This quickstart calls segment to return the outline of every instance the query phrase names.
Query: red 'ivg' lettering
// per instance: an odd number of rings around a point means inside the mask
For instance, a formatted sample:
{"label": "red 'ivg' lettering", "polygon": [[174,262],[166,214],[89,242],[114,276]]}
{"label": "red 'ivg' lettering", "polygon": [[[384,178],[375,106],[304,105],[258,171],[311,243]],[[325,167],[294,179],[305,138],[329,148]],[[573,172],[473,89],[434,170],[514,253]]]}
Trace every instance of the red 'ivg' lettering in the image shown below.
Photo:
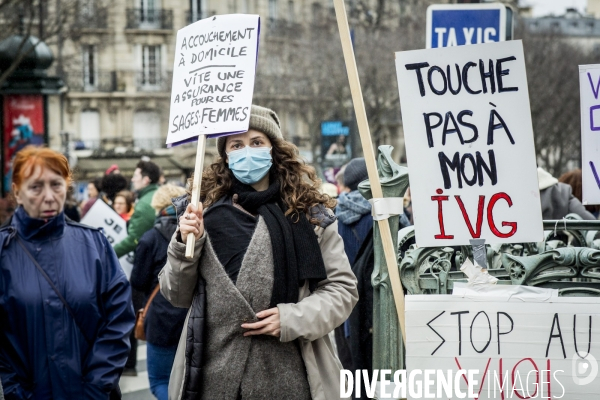
{"label": "red 'ivg' lettering", "polygon": [[[501,227],[511,227],[508,232],[504,233],[499,230],[494,220],[493,210],[499,200],[503,200],[507,203],[509,208],[513,205],[511,197],[507,193],[501,192],[495,194],[491,197],[487,207],[487,213],[486,213],[488,225],[491,231],[496,237],[503,238],[508,238],[514,235],[517,231],[517,222],[510,222],[502,221]],[[470,219],[461,196],[457,195],[454,197],[459,207],[466,225],[472,238],[480,238],[485,206],[485,195],[479,195],[477,211],[477,218],[474,228]],[[440,230],[439,234],[434,235],[435,239],[453,239],[454,235],[446,233],[444,224],[443,203],[449,200],[449,196],[443,195],[443,189],[436,189],[437,196],[431,196],[431,200],[437,202],[438,208],[438,221]]]}
{"label": "red 'ivg' lettering", "polygon": [[431,196],[432,201],[438,201],[438,219],[440,230],[440,234],[433,236],[437,239],[452,239],[455,237],[452,235],[446,235],[445,230],[443,216],[443,209],[442,202],[448,200],[450,196],[439,196],[443,193],[443,189],[437,189],[436,192],[438,196]]}

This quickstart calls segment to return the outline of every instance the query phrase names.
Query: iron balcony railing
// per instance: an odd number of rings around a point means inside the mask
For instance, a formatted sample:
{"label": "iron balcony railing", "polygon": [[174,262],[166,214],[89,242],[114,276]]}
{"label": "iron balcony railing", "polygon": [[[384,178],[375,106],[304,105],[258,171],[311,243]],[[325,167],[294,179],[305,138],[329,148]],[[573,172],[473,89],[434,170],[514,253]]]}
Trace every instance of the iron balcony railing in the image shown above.
{"label": "iron balcony railing", "polygon": [[117,75],[116,71],[97,71],[92,74],[87,74],[79,71],[77,72],[70,72],[65,74],[64,79],[68,86],[70,91],[77,92],[107,92],[122,91],[123,89],[117,83]]}
{"label": "iron balcony railing", "polygon": [[164,29],[169,30],[173,29],[173,10],[157,9],[134,8],[136,9],[126,9],[127,23],[126,29]]}
{"label": "iron balcony railing", "polygon": [[171,87],[172,79],[172,72],[161,73],[157,72],[152,73],[145,71],[137,71],[136,74],[136,86],[138,91],[170,91]]}
{"label": "iron balcony railing", "polygon": [[93,13],[82,13],[76,17],[76,18],[72,26],[78,29],[108,29],[108,10],[105,8],[101,8],[93,11]]}
{"label": "iron balcony railing", "polygon": [[216,14],[215,10],[211,12],[206,11],[200,12],[186,11],[186,18],[187,24],[189,24]]}

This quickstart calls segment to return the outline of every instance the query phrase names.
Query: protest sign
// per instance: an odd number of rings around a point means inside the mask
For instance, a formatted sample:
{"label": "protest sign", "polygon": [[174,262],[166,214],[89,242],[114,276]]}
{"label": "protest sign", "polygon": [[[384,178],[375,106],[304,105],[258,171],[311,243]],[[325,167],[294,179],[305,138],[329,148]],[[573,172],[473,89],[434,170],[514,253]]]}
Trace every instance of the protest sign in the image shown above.
{"label": "protest sign", "polygon": [[[102,228],[110,244],[114,245],[120,242],[127,237],[127,232],[126,221],[108,205],[103,201],[97,200],[81,220],[81,223],[96,228]],[[129,280],[133,266],[133,252],[132,252],[118,259]]]}
{"label": "protest sign", "polygon": [[[197,153],[193,179],[191,205],[198,206],[201,187],[201,179],[206,141],[206,136],[211,135],[215,137],[246,132],[249,126],[259,42],[260,20],[258,15],[235,14],[214,16],[198,21],[179,30],[177,34],[176,43],[167,145],[171,146],[198,139]],[[186,245],[186,257],[192,258],[195,244],[193,235],[189,235]]]}
{"label": "protest sign", "polygon": [[177,33],[167,145],[175,145],[196,139],[200,135],[220,135],[244,132],[248,130],[257,59],[259,32],[259,16],[237,14],[215,16],[198,21],[179,30]]}
{"label": "protest sign", "polygon": [[468,245],[471,238],[485,239],[487,243],[534,242],[542,240],[543,233],[532,125],[522,43],[518,41],[402,52],[396,53],[396,63],[414,214],[416,242],[420,246]]}
{"label": "protest sign", "polygon": [[[600,299],[593,297],[567,297],[537,296],[529,294],[501,297],[480,294],[464,296],[448,295],[411,295],[406,297],[406,314],[407,336],[406,359],[407,375],[412,371],[421,371],[422,394],[415,393],[407,398],[461,398],[458,392],[467,393],[469,382],[477,399],[580,399],[596,399],[600,390],[597,359],[600,355]],[[449,386],[441,383],[452,377]],[[424,376],[429,371],[431,382]],[[430,397],[424,396],[427,392],[435,394]],[[449,395],[445,392],[444,386],[449,388]],[[465,375],[460,374],[458,370],[465,370]]]}
{"label": "protest sign", "polygon": [[600,93],[600,65],[584,65],[579,67],[580,81],[581,115],[581,137],[582,159],[582,202],[584,205],[589,204],[600,204],[600,99],[598,98]]}

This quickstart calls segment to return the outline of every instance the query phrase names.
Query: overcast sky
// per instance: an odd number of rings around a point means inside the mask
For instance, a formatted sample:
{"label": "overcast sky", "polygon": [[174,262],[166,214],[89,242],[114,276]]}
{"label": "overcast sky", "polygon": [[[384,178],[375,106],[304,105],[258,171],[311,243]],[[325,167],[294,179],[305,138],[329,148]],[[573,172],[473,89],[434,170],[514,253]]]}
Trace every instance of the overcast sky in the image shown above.
{"label": "overcast sky", "polygon": [[564,14],[566,8],[575,8],[584,13],[585,11],[587,0],[522,0],[522,4],[533,6],[533,13],[534,17],[546,16],[550,14],[559,15]]}

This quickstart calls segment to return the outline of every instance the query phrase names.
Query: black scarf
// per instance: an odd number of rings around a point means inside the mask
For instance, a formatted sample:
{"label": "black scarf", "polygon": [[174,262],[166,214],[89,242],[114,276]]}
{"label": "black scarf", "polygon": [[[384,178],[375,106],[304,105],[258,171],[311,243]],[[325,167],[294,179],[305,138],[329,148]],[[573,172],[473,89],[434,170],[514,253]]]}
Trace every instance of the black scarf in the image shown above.
{"label": "black scarf", "polygon": [[238,202],[245,210],[263,217],[268,228],[271,240],[274,262],[274,281],[271,302],[271,308],[281,303],[297,303],[299,294],[299,288],[308,280],[311,293],[315,290],[319,281],[323,280],[327,277],[324,263],[314,229],[303,212],[294,213],[287,216],[284,215],[285,206],[280,196],[278,181],[272,182],[267,190],[259,192],[235,179],[230,194],[238,194]]}

